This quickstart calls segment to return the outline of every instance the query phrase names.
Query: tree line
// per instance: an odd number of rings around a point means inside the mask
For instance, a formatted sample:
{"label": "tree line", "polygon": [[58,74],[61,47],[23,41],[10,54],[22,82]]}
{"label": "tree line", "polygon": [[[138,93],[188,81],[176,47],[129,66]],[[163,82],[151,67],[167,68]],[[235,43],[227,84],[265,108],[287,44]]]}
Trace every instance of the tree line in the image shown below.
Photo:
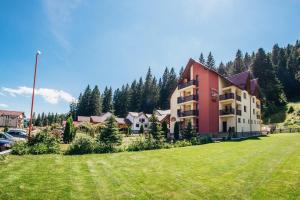
{"label": "tree line", "polygon": [[[199,62],[216,71],[226,77],[235,74],[248,70],[252,73],[253,78],[258,78],[258,82],[260,87],[260,93],[263,105],[263,117],[267,122],[271,115],[277,112],[285,106],[287,102],[299,98],[300,79],[300,42],[296,41],[294,45],[289,44],[285,47],[280,47],[275,43],[271,52],[265,52],[264,48],[260,48],[255,52],[243,54],[242,50],[237,50],[234,60],[225,63],[221,62],[217,68],[215,60],[211,51],[206,58],[206,60],[202,52],[199,57]],[[125,84],[121,87],[113,91],[111,87],[105,87],[104,91],[101,95],[97,85],[92,90],[88,84],[83,93],[80,94],[77,102],[73,102],[70,106],[70,114],[75,120],[77,116],[84,116],[99,115],[106,112],[112,112],[119,117],[125,117],[128,111],[139,112],[152,113],[154,109],[169,109],[170,105],[169,98],[176,87],[178,79],[183,71],[182,66],[178,75],[173,68],[170,69],[166,67],[162,76],[158,79],[153,75],[149,66],[145,78],[141,77],[130,84]]]}
{"label": "tree line", "polygon": [[145,78],[141,77],[137,80],[135,80],[130,84],[125,84],[113,91],[111,87],[106,86],[102,94],[101,94],[97,85],[93,89],[88,85],[82,94],[80,93],[78,100],[70,104],[70,114],[74,120],[79,116],[87,116],[100,115],[101,113],[110,112],[114,113],[117,117],[125,117],[129,111],[134,112],[139,112],[152,113],[154,109],[169,109],[170,107],[169,98],[173,90],[176,89],[178,77],[174,69],[166,67],[162,76],[158,79],[153,75],[150,66],[147,72]]}
{"label": "tree line", "polygon": [[62,123],[66,116],[65,114],[51,113],[46,114],[46,113],[43,112],[43,113],[36,115],[36,113],[33,113],[32,120],[32,124],[35,126],[50,126],[54,124],[62,124]]}

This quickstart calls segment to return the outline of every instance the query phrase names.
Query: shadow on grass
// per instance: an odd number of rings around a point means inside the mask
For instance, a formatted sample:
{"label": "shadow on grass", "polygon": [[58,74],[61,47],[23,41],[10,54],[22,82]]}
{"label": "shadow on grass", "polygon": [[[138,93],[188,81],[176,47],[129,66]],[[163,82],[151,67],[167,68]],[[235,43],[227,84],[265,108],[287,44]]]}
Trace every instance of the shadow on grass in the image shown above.
{"label": "shadow on grass", "polygon": [[227,142],[239,142],[249,140],[261,140],[261,137],[269,137],[266,135],[262,135],[260,136],[254,136],[247,138],[233,138],[230,140],[224,141]]}

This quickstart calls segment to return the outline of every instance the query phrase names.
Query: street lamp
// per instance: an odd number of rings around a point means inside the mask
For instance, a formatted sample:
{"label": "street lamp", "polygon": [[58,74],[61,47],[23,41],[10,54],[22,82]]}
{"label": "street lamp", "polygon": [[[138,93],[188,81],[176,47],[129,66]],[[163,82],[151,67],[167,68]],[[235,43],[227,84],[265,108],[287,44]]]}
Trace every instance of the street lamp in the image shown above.
{"label": "street lamp", "polygon": [[36,74],[38,62],[38,56],[42,53],[38,50],[36,53],[35,65],[34,74],[34,78],[32,92],[31,110],[30,115],[29,131],[28,137],[29,139],[31,138],[32,124],[32,117],[33,113],[34,101],[35,88],[36,80]]}

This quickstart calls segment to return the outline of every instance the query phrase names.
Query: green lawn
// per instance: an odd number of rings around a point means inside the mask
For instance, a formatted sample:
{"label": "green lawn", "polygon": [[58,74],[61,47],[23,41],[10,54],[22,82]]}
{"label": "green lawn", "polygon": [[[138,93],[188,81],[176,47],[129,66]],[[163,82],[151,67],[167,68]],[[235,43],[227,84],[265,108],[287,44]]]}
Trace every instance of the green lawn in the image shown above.
{"label": "green lawn", "polygon": [[236,142],[227,142],[180,148],[139,152],[76,156],[49,155],[35,156],[9,156],[7,160],[0,164],[0,199],[114,199],[238,199],[300,199],[300,133],[295,134],[280,134],[267,137]]}

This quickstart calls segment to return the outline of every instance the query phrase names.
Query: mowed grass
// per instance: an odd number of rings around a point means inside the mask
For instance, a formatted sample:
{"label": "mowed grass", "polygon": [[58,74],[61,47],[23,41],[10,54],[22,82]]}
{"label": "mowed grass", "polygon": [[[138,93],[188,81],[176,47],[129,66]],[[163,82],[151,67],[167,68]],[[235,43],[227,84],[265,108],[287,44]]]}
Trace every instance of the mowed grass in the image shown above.
{"label": "mowed grass", "polygon": [[0,164],[0,199],[114,199],[250,199],[300,199],[300,133],[293,134],[280,134],[237,142],[225,142],[189,147],[139,152],[75,156],[52,155],[30,156],[9,156],[7,160]]}

